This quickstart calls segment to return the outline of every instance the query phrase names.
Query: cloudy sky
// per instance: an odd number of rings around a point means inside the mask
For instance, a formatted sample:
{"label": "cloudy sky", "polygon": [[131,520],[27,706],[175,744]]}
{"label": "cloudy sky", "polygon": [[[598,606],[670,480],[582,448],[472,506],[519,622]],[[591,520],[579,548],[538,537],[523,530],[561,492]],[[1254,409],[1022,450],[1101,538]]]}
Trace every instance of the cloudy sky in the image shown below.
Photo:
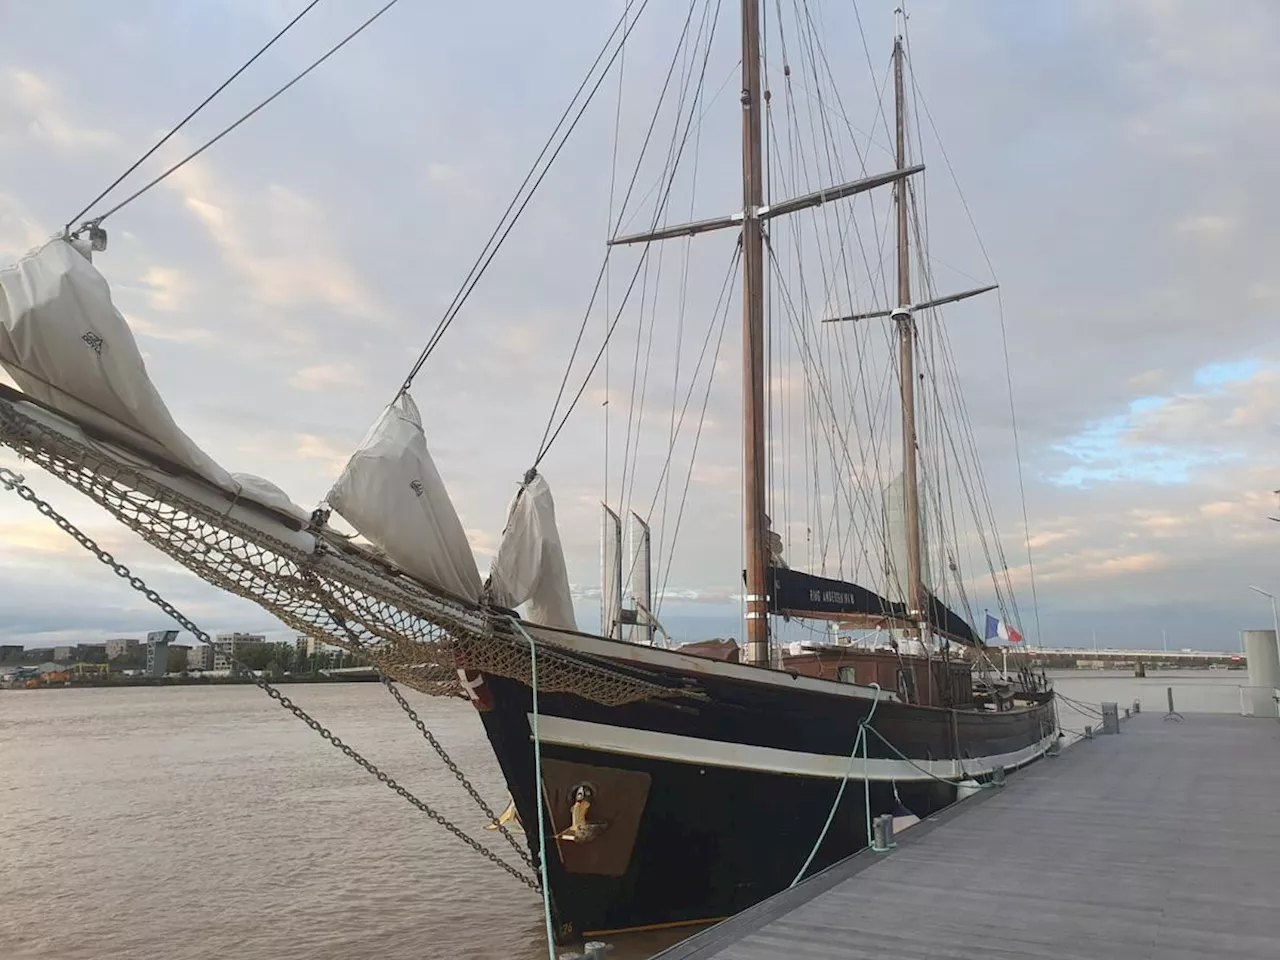
{"label": "cloudy sky", "polygon": [[[1024,539],[1033,545],[1042,643],[1147,646],[1234,647],[1238,628],[1268,624],[1270,612],[1248,583],[1280,592],[1276,559],[1280,356],[1274,157],[1280,148],[1280,69],[1267,44],[1280,33],[1280,9],[1266,0],[1233,4],[1230,17],[1203,0],[916,2],[910,23],[914,75],[1001,285],[1001,298],[949,312],[947,322],[1027,633],[1035,633]],[[226,467],[268,476],[306,506],[319,500],[412,363],[622,8],[619,3],[442,4],[403,0],[382,21],[236,133],[111,219],[103,269],[179,424]],[[621,117],[619,177],[627,177],[688,7],[655,1],[626,46],[621,107],[612,75],[507,245],[414,386],[430,442],[483,570],[494,552],[510,494],[535,455],[600,262],[608,226],[614,120]],[[302,6],[294,1],[0,3],[0,257],[10,261],[55,231]],[[690,488],[669,576],[668,625],[681,637],[737,631],[735,595],[741,568],[736,314],[717,355],[689,379],[731,252],[730,240],[712,237],[689,254],[689,307],[651,300],[653,381],[628,490],[669,544],[686,474]],[[136,595],[14,497],[0,497],[0,638],[34,644],[164,627]],[[612,447],[611,500],[618,498],[639,327],[626,317],[609,356],[542,468],[553,488],[584,625],[592,623],[606,409]],[[834,3],[812,4],[849,128],[867,132],[869,165],[890,165],[874,104],[892,36],[892,0]],[[694,177],[672,203],[672,219],[716,215],[734,206],[737,105],[732,4],[725,4],[708,59]],[[145,168],[153,174],[252,106],[381,4],[323,3]],[[31,483],[208,629],[273,629],[269,618],[180,571],[49,477],[27,468]],[[939,287],[992,276],[931,135],[922,137]],[[685,430],[668,491],[659,484],[673,412],[692,382],[692,426],[715,367],[693,471]],[[1008,329],[1029,527],[1022,522],[997,305]],[[812,520],[791,507],[779,521],[796,556]],[[779,99],[785,84],[776,38],[767,75]],[[636,261],[634,254],[610,272],[615,302]],[[684,270],[681,246],[659,261],[669,280]],[[606,319],[597,309],[583,351],[595,353]]]}

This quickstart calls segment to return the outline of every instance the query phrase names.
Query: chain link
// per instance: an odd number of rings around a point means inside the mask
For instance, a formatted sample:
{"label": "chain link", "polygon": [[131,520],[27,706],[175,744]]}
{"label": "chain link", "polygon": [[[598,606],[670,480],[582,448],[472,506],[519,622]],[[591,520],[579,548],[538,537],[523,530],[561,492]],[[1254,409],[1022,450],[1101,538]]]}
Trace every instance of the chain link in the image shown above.
{"label": "chain link", "polygon": [[380,674],[381,681],[389,692],[435,752],[482,811],[502,834],[521,858],[532,871],[537,869],[533,859],[508,830],[505,824],[501,823],[499,817],[481,796],[451,757],[426,726],[424,722],[404,697],[392,679],[384,674]]}
{"label": "chain link", "polygon": [[[542,891],[539,882],[521,872],[473,838],[348,745],[267,681],[233,657],[232,662],[269,696],[372,776],[470,847],[536,892]],[[7,468],[0,467],[0,484],[31,504],[119,576],[204,644],[215,646],[212,638],[110,554],[82,532],[27,486],[23,476]],[[397,691],[393,692],[419,728],[485,812],[495,823],[497,818],[485,804]],[[533,868],[532,859],[517,847],[526,863]]]}

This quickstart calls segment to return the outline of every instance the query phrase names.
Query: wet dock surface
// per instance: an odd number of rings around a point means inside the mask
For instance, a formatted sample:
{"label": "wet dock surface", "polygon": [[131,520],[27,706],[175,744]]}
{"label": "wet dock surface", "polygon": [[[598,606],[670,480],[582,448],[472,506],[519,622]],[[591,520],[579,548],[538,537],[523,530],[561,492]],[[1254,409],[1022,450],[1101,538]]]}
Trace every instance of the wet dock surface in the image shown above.
{"label": "wet dock surface", "polygon": [[783,957],[816,960],[941,960],[1050,958],[1054,960],[1252,958],[1280,958],[1280,722],[1232,716],[1188,713],[1181,722],[1162,720],[1161,712],[1148,712],[1123,722],[1120,735],[1096,737],[1011,775],[1005,787],[986,790],[902,834],[888,854],[865,851],[657,956],[663,960],[762,960]]}

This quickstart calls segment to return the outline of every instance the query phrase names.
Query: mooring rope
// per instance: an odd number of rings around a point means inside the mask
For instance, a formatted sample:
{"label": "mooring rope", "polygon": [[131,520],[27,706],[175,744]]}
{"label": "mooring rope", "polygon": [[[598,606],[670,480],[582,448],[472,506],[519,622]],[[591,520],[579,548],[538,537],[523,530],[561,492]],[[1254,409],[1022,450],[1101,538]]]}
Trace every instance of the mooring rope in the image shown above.
{"label": "mooring rope", "polygon": [[824,840],[833,821],[849,779],[852,774],[854,762],[861,747],[863,757],[864,805],[868,843],[871,841],[871,825],[868,770],[869,765],[866,746],[866,734],[879,702],[881,689],[878,683],[871,683],[877,692],[867,716],[859,720],[858,730],[845,772],[823,827],[807,858],[790,885],[793,887],[801,881],[812,862]]}
{"label": "mooring rope", "polygon": [[554,930],[551,907],[550,890],[547,869],[546,843],[543,801],[541,753],[539,726],[539,711],[536,643],[516,618],[512,617],[510,621],[529,644],[532,700],[532,710],[531,729],[534,747],[535,769],[535,788],[538,826],[539,868],[549,960],[556,960]]}
{"label": "mooring rope", "polygon": [[[876,729],[868,725],[868,727],[886,747],[898,757],[922,773],[941,783],[954,787],[958,781],[938,776],[931,771],[921,766],[901,751]],[[963,759],[957,758],[963,779],[972,779],[964,769]],[[992,785],[988,783],[979,783],[979,788],[985,788]]]}

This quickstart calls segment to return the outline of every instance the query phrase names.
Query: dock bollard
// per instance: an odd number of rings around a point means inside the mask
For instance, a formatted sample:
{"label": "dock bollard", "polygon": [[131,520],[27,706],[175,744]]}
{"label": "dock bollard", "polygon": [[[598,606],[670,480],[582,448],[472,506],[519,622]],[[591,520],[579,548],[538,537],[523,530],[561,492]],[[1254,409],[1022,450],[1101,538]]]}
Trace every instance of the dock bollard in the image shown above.
{"label": "dock bollard", "polygon": [[1141,710],[1141,704],[1140,700],[1135,699],[1133,703],[1132,710],[1133,714],[1136,715],[1140,714]]}
{"label": "dock bollard", "polygon": [[872,849],[876,852],[887,852],[895,845],[893,839],[893,814],[882,814],[874,819],[872,825]]}
{"label": "dock bollard", "polygon": [[1118,734],[1120,731],[1119,716],[1117,704],[1113,702],[1103,702],[1101,705],[1102,721],[1102,728],[1101,732],[1105,734]]}
{"label": "dock bollard", "polygon": [[1090,725],[1084,725],[1084,735],[1085,739],[1093,739],[1093,727]]}
{"label": "dock bollard", "polygon": [[992,767],[991,783],[996,786],[1004,786],[1006,781],[1006,769],[1003,764]]}

